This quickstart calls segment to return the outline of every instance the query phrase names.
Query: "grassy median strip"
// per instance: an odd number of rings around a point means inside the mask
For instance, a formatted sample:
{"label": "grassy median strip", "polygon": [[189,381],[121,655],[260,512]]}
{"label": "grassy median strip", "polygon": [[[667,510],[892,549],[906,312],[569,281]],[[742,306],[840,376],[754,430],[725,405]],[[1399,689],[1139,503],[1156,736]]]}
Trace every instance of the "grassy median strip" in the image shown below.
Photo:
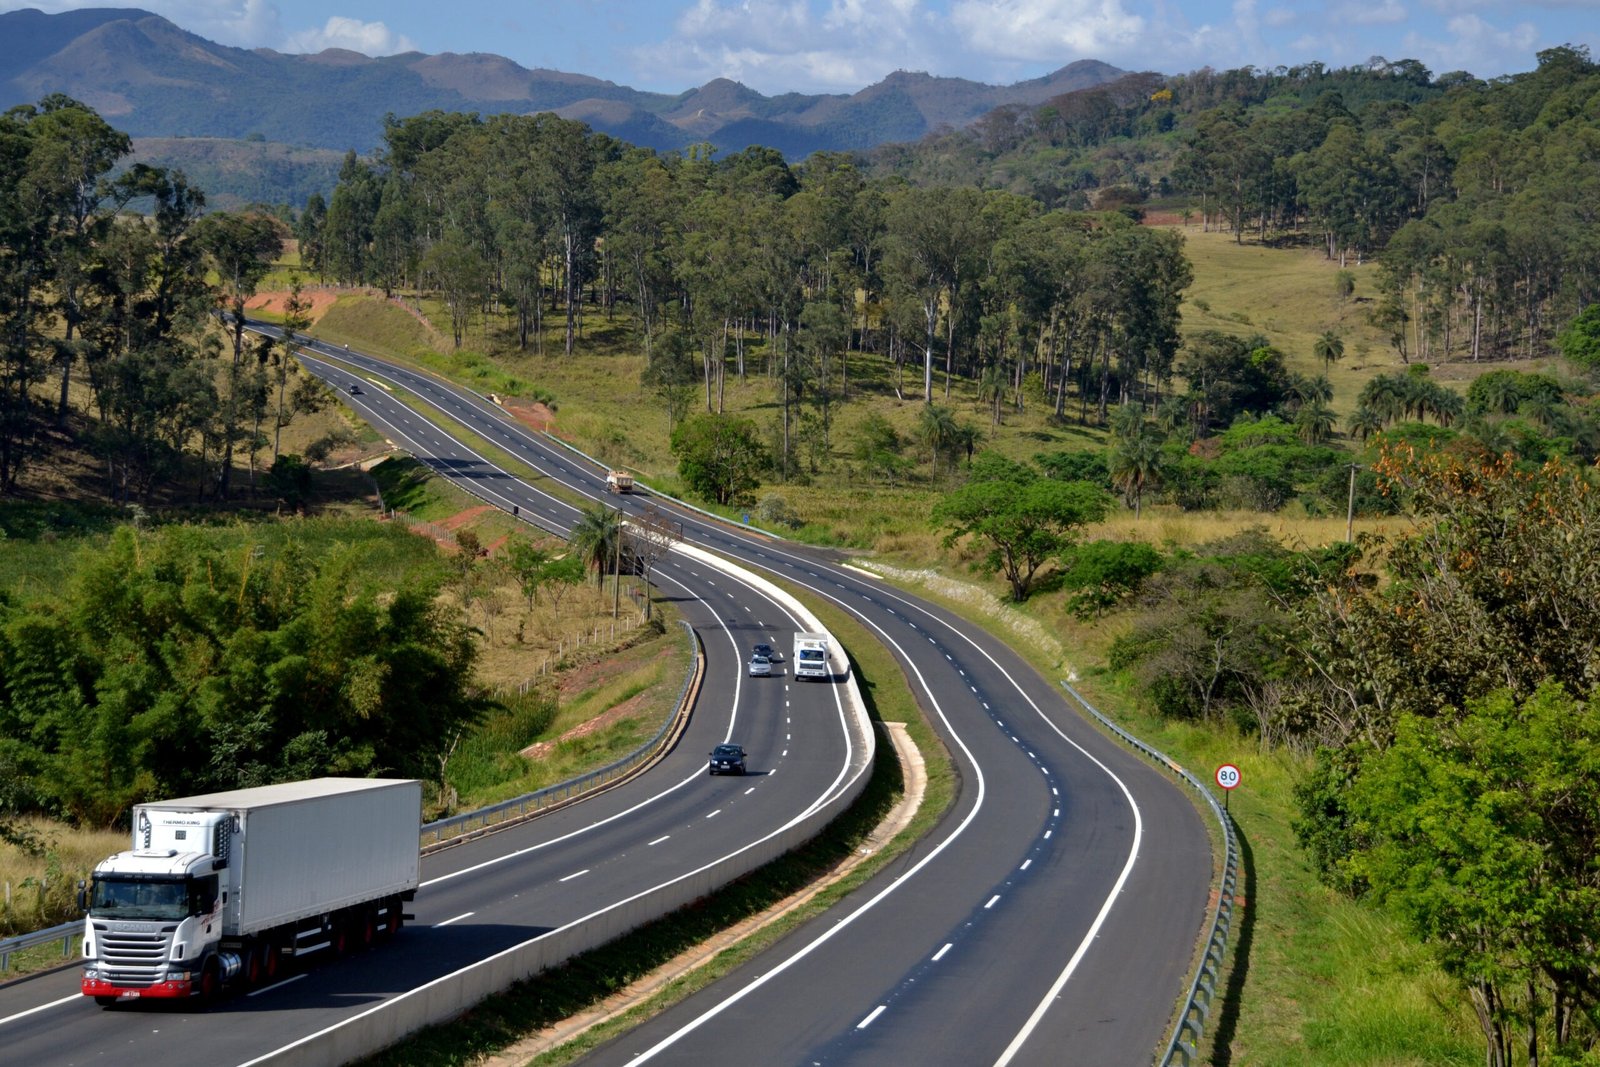
{"label": "grassy median strip", "polygon": [[806,901],[720,953],[708,963],[672,979],[655,994],[591,1028],[563,1046],[528,1058],[505,1056],[519,1042],[578,1013],[589,1010],[721,932],[771,909],[822,879],[856,852],[893,806],[903,790],[901,771],[890,746],[880,739],[872,778],[859,800],[811,842],[684,909],[481,1002],[458,1020],[413,1034],[401,1044],[364,1062],[374,1067],[439,1067],[479,1063],[494,1055],[497,1063],[530,1063],[545,1067],[568,1063],[719,978],[842,899],[933,826],[954,797],[954,775],[943,748],[913,700],[899,666],[871,634],[835,608],[810,606],[848,650],[867,710],[873,721],[902,722],[922,754],[929,778],[924,801],[908,825],[888,845]]}

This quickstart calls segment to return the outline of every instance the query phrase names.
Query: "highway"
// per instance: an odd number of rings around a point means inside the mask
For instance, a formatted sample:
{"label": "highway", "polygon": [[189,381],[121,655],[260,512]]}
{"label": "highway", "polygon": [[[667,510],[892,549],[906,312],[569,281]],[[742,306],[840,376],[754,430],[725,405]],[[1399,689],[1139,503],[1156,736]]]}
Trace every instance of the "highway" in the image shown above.
{"label": "highway", "polygon": [[[699,1062],[709,1053],[760,1063],[1148,1064],[1186,983],[1211,888],[1212,860],[1204,825],[1179,788],[1071,712],[1055,687],[992,636],[823,553],[678,511],[686,541],[848,610],[891,649],[952,755],[962,783],[956,805],[932,834],[842,904],[727,978],[592,1054],[594,1064]],[[289,985],[201,1012],[175,1012],[140,1051],[183,1064],[192,1042],[171,1040],[179,1030],[202,1034],[206,1063],[242,1063],[510,944],[580,919],[604,900],[620,899],[827,801],[849,775],[852,745],[834,685],[795,685],[788,676],[744,680],[740,665],[750,643],[764,639],[783,650],[796,623],[758,589],[675,553],[655,574],[706,642],[709,680],[687,739],[661,766],[624,789],[429,860],[414,927],[379,952],[318,969]],[[646,500],[604,494],[603,472],[522,426],[486,399],[410,370],[318,343],[302,360],[402,447],[484,499],[554,531],[565,531],[578,513],[547,489],[556,480],[583,496],[637,510]],[[0,1046],[32,1063],[117,1062],[137,1035],[125,1010],[103,1011],[67,997],[76,978],[70,973],[0,990]],[[723,736],[742,742],[766,774],[706,780],[702,753]],[[470,447],[475,438],[539,470],[539,478],[516,478]],[[391,389],[433,409],[426,419],[399,402]],[[470,432],[445,434],[435,420]]]}

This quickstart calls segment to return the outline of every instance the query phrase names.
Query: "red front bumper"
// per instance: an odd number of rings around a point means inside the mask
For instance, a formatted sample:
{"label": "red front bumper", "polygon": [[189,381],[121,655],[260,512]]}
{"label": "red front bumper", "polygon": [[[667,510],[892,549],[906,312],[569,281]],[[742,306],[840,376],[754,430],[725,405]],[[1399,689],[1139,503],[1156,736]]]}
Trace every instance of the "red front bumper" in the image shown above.
{"label": "red front bumper", "polygon": [[81,982],[81,991],[85,996],[112,997],[122,1000],[188,998],[192,993],[192,983],[188,980],[163,981],[146,987],[123,987],[99,978],[84,978]]}

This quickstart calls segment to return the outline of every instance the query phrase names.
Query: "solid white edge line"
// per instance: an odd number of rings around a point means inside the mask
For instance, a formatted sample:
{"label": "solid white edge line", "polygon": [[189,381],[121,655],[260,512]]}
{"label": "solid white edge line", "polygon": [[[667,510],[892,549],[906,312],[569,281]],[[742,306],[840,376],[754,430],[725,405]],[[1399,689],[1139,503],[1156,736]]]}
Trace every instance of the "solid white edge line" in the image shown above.
{"label": "solid white edge line", "polygon": [[84,995],[80,992],[61,999],[43,1004],[37,1006],[0,1019],[0,1026],[19,1019],[65,1004],[85,999]]}

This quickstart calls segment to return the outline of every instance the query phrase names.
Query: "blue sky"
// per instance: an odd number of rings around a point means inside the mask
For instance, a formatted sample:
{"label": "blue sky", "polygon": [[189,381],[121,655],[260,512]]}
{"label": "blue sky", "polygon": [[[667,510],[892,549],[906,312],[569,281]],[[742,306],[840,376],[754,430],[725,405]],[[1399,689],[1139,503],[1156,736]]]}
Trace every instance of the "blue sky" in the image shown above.
{"label": "blue sky", "polygon": [[[403,51],[498,53],[523,64],[597,76],[642,89],[677,92],[725,75],[762,91],[852,92],[902,68],[1001,84],[1046,73],[1076,59],[1093,58],[1131,69],[1179,73],[1203,66],[1268,68],[1316,60],[1338,67],[1375,57],[1418,59],[1436,73],[1464,69],[1484,78],[1533,68],[1538,50],[1565,43],[1588,45],[1600,55],[1600,0],[991,0],[446,0],[147,0],[141,5],[204,37],[227,44],[304,53],[338,46],[377,56]],[[33,6],[47,11],[110,6],[113,0],[0,0],[0,11]]]}

